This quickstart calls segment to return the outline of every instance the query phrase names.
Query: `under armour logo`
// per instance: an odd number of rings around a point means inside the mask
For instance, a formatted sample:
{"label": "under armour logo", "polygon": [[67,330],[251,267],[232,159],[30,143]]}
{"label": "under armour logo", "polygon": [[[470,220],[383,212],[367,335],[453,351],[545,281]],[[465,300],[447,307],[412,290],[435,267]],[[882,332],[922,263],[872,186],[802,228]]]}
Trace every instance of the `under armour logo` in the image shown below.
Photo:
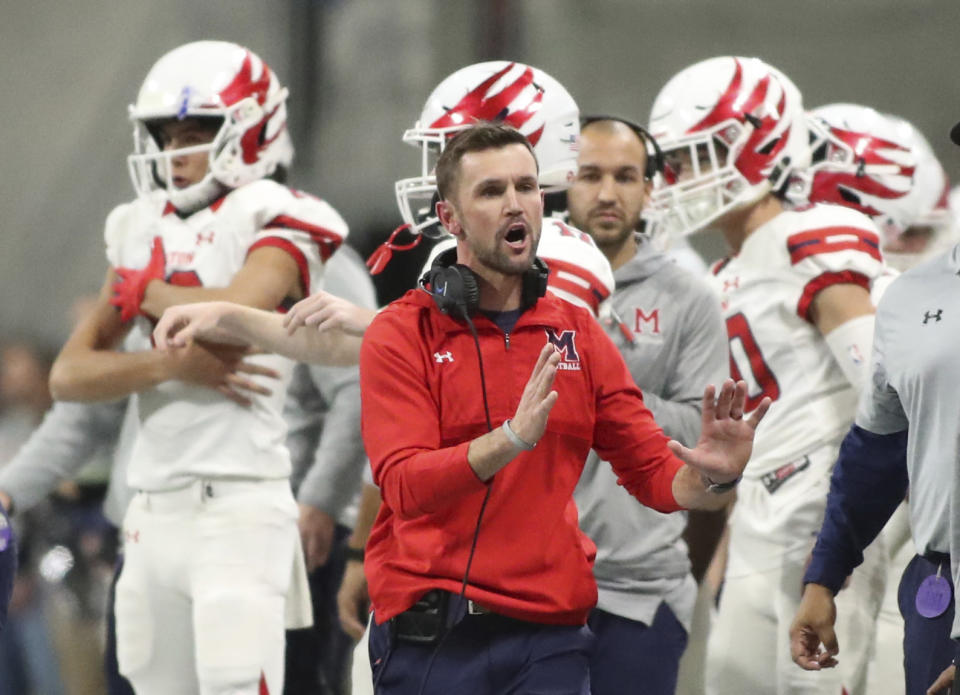
{"label": "under armour logo", "polygon": [[943,309],[939,309],[934,312],[928,311],[927,310],[924,314],[923,324],[927,324],[931,319],[937,321],[935,322],[940,322],[941,320]]}
{"label": "under armour logo", "polygon": [[214,240],[214,233],[215,232],[211,231],[206,234],[201,232],[197,232],[196,237],[196,245],[198,246],[203,243],[207,243],[212,244]]}
{"label": "under armour logo", "polygon": [[722,292],[726,293],[732,289],[739,289],[739,276],[735,276],[732,280],[724,280]]}
{"label": "under armour logo", "polygon": [[435,360],[437,363],[450,362],[454,362],[454,357],[450,351],[446,351],[445,353],[435,352],[434,355]]}

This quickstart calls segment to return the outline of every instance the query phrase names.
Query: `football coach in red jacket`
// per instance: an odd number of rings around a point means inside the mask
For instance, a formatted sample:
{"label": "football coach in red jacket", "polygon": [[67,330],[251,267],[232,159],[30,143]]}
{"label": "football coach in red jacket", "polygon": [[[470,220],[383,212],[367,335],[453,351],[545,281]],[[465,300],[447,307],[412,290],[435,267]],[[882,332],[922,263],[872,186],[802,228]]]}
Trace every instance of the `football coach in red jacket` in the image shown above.
{"label": "football coach in red jacket", "polygon": [[727,381],[716,395],[713,385],[705,389],[702,434],[694,450],[667,439],[649,413],[619,354],[590,313],[545,293],[547,269],[535,256],[544,212],[536,159],[526,138],[506,125],[480,124],[448,140],[436,165],[439,219],[457,241],[456,250],[440,256],[420,285],[382,311],[365,333],[360,361],[364,443],[384,501],[367,545],[365,566],[374,613],[370,644],[376,693],[589,693],[588,658],[592,636],[584,623],[598,595],[591,570],[595,547],[579,530],[572,493],[591,447],[612,464],[622,485],[642,503],[663,512],[723,506],[749,458],[754,431],[769,402],[743,420],[745,385]]}

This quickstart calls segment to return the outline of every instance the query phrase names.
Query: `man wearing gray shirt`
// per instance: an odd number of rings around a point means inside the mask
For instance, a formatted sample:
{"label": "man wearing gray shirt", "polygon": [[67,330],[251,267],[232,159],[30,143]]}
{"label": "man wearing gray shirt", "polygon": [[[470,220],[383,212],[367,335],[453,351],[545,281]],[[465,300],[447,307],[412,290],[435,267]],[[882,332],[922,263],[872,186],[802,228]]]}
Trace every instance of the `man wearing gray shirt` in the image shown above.
{"label": "man wearing gray shirt", "polygon": [[[727,336],[718,301],[707,286],[654,248],[649,239],[635,233],[658,162],[649,135],[633,124],[613,117],[586,118],[581,134],[578,174],[567,195],[572,224],[591,235],[613,266],[616,285],[606,330],[619,349],[650,410],[667,435],[689,446],[698,440],[701,419],[700,394],[704,383],[720,384],[728,375]],[[683,534],[687,519],[686,513],[662,514],[638,504],[618,485],[610,467],[591,452],[575,494],[582,529],[598,545],[594,570],[600,599],[588,622],[598,641],[589,667],[593,695],[641,691],[657,695],[675,693],[679,660],[687,641],[697,591]]]}
{"label": "man wearing gray shirt", "polygon": [[[904,620],[904,663],[908,695],[921,695],[956,658],[960,624],[953,598],[958,587],[952,587],[960,554],[957,499],[960,428],[960,363],[956,358],[960,340],[960,245],[949,252],[919,265],[900,276],[884,294],[877,309],[870,384],[863,390],[855,422],[844,440],[832,477],[825,518],[805,578],[804,596],[790,631],[793,660],[807,671],[835,666],[839,647],[833,628],[836,617],[834,598],[848,575],[863,559],[862,551],[878,533],[910,487],[909,505],[913,540],[919,554],[907,565],[900,584],[899,601]],[[950,669],[930,692],[939,692],[953,675]]]}

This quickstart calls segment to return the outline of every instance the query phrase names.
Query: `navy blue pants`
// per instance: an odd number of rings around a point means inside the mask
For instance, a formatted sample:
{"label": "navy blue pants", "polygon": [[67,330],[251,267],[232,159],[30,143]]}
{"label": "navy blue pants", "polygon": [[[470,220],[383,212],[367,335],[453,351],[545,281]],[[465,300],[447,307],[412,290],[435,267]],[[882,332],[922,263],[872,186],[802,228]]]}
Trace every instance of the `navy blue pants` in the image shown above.
{"label": "navy blue pants", "polygon": [[674,695],[677,685],[679,661],[687,645],[688,634],[666,603],[661,603],[651,625],[632,620],[597,609],[592,611],[588,624],[597,639],[590,663],[591,695],[622,695],[639,692],[645,695]]}
{"label": "navy blue pants", "polygon": [[350,534],[350,528],[337,524],[330,556],[326,564],[310,573],[309,580],[314,621],[313,627],[300,630],[288,630],[286,634],[285,683],[283,695],[343,695],[349,674],[349,662],[355,642],[340,628],[336,597],[344,572],[346,559],[345,550],[346,537]]}
{"label": "navy blue pants", "polygon": [[590,694],[588,664],[594,640],[587,626],[557,626],[534,624],[491,615],[467,616],[457,619],[437,651],[432,645],[411,644],[391,638],[390,622],[371,625],[370,655],[377,695],[418,695],[429,666],[429,673],[422,694],[495,695],[586,695]]}
{"label": "navy blue pants", "polygon": [[955,608],[955,600],[951,600],[949,607],[941,616],[926,619],[917,612],[915,602],[917,591],[922,581],[927,577],[936,574],[939,566],[941,575],[953,586],[950,562],[948,555],[933,561],[917,555],[910,562],[904,572],[898,590],[899,609],[904,619],[904,661],[906,685],[906,695],[924,695],[928,688],[957,655],[957,645],[950,637]]}

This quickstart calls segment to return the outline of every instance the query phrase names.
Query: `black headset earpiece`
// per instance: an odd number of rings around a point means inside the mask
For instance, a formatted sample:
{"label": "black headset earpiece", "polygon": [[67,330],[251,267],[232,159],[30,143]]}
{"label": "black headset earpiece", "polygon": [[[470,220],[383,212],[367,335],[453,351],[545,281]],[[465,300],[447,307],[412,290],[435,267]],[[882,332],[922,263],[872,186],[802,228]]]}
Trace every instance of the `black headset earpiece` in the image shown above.
{"label": "black headset earpiece", "polygon": [[581,116],[580,124],[582,129],[592,123],[600,121],[614,121],[622,123],[631,129],[641,140],[644,144],[647,154],[644,177],[651,181],[657,173],[664,173],[664,158],[662,150],[656,140],[646,128],[630,120],[617,116],[597,114]]}
{"label": "black headset earpiece", "polygon": [[430,267],[420,280],[420,285],[430,293],[440,310],[445,314],[466,319],[476,312],[479,302],[479,287],[475,274],[466,266],[456,263],[456,248],[451,248],[437,255]]}
{"label": "black headset earpiece", "polygon": [[541,297],[545,295],[547,290],[549,273],[549,269],[546,263],[538,257],[535,257],[532,266],[523,276],[522,304],[524,308],[531,306]]}
{"label": "black headset earpiece", "polygon": [[[469,267],[456,263],[456,248],[451,248],[437,255],[427,272],[420,279],[420,286],[431,294],[438,307],[443,313],[458,318],[468,319],[477,311],[479,303],[479,286],[476,276]],[[524,273],[521,303],[523,308],[531,306],[546,293],[549,268],[540,258],[534,258],[531,268]]]}

